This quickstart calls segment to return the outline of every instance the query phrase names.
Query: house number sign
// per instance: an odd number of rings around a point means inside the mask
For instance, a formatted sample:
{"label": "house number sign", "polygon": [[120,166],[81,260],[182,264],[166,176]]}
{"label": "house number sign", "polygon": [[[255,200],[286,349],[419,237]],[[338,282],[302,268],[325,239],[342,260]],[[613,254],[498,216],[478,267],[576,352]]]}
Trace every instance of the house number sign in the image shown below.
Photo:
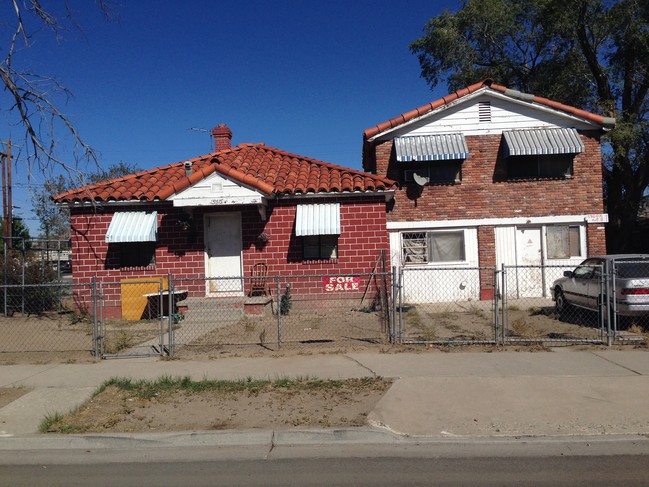
{"label": "house number sign", "polygon": [[327,276],[323,278],[323,292],[335,292],[358,291],[360,286],[360,278],[355,276]]}

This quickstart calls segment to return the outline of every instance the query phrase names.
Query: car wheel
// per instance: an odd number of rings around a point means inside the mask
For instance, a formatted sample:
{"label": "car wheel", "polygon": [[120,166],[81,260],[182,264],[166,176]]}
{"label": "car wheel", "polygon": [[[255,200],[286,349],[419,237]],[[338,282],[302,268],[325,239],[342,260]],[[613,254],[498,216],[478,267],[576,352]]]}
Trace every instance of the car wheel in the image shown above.
{"label": "car wheel", "polygon": [[563,314],[568,309],[569,305],[561,289],[556,287],[555,294],[555,309],[558,314]]}

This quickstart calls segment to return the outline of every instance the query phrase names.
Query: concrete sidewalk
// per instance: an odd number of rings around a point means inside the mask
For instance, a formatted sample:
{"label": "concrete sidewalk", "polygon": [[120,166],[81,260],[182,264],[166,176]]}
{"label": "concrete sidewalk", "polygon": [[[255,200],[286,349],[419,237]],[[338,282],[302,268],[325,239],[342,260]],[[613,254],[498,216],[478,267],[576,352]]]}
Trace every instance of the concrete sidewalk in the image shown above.
{"label": "concrete sidewalk", "polygon": [[369,416],[371,426],[410,437],[447,438],[484,437],[601,435],[649,435],[649,351],[639,350],[617,351],[573,351],[558,349],[554,352],[450,353],[439,352],[382,354],[378,353],[352,353],[345,355],[319,355],[272,358],[224,358],[211,361],[162,361],[155,358],[107,360],[92,364],[0,365],[0,387],[27,386],[34,390],[0,409],[0,437],[36,437],[39,423],[47,414],[67,412],[84,402],[102,382],[112,377],[128,377],[136,379],[153,379],[163,376],[189,376],[194,379],[226,379],[300,377],[353,378],[375,375],[397,379]]}

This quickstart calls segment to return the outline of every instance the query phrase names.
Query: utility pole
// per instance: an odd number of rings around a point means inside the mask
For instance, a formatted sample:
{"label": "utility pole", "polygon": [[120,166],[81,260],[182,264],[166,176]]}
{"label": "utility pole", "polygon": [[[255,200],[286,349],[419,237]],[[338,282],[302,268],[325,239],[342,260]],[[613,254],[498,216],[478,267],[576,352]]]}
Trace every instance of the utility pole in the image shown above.
{"label": "utility pole", "polygon": [[9,138],[6,144],[6,152],[0,152],[0,156],[2,175],[3,214],[3,236],[8,247],[11,248],[13,210],[12,199],[12,183],[11,178],[12,174],[11,163],[11,139]]}

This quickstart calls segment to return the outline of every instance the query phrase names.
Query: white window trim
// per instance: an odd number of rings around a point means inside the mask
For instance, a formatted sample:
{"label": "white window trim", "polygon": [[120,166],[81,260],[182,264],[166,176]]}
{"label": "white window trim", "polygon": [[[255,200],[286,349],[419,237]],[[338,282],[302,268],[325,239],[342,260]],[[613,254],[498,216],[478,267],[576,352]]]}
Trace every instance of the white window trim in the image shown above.
{"label": "white window trim", "polygon": [[608,214],[604,213],[602,214],[586,214],[555,216],[531,217],[494,218],[474,219],[466,219],[435,221],[431,220],[419,221],[404,221],[388,222],[386,226],[388,230],[415,231],[425,231],[422,229],[436,229],[448,228],[489,226],[524,225],[576,224],[589,223],[599,223],[603,224],[608,222]]}
{"label": "white window trim", "polygon": [[[585,223],[558,223],[555,225],[543,225],[541,229],[542,233],[541,239],[542,241],[542,248],[543,262],[554,265],[555,264],[560,265],[561,262],[580,260],[580,261],[588,258],[587,245],[587,228]],[[580,256],[571,256],[564,258],[550,258],[548,253],[547,232],[547,228],[553,226],[558,226],[579,227],[579,234]]]}
{"label": "white window trim", "polygon": [[[449,267],[466,266],[469,262],[469,251],[467,243],[467,233],[465,228],[447,228],[441,229],[438,228],[434,229],[416,229],[399,232],[400,257],[399,261],[402,266],[413,267]],[[464,252],[464,260],[446,261],[430,261],[418,263],[419,262],[405,262],[403,256],[403,234],[408,233],[422,233],[426,234],[426,239],[429,233],[457,233],[462,232],[463,236]]]}

